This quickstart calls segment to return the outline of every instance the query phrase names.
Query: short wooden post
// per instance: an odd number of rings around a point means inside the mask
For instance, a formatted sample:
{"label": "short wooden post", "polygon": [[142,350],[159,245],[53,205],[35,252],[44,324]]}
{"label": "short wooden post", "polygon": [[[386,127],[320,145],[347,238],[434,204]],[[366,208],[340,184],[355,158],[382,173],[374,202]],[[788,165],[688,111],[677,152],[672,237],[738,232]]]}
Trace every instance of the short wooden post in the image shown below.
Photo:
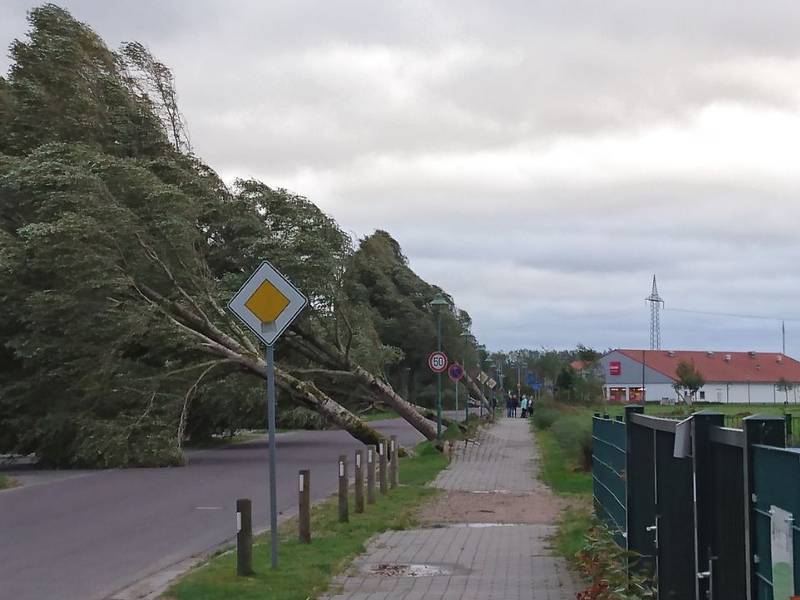
{"label": "short wooden post", "polygon": [[364,513],[364,485],[363,462],[363,450],[360,449],[355,451],[355,513]]}
{"label": "short wooden post", "polygon": [[252,563],[252,510],[251,500],[247,499],[236,499],[237,546],[237,575],[242,576],[248,576],[253,574]]}
{"label": "short wooden post", "polygon": [[387,453],[388,454],[385,441],[381,441],[379,444],[379,480],[380,492],[383,496],[388,494],[388,475],[387,470],[388,465],[387,458]]}
{"label": "short wooden post", "polygon": [[376,472],[375,468],[376,456],[376,445],[367,445],[367,500],[368,504],[374,504],[376,500],[375,487],[375,478]]}
{"label": "short wooden post", "polygon": [[302,543],[311,543],[310,520],[310,470],[299,470],[299,506],[298,531],[299,541]]}
{"label": "short wooden post", "polygon": [[349,522],[348,497],[348,487],[347,464],[347,459],[346,455],[340,455],[338,462],[338,484],[338,496],[339,522]]}
{"label": "short wooden post", "polygon": [[390,482],[392,488],[396,488],[399,484],[399,469],[398,454],[399,454],[397,438],[394,434],[390,438]]}

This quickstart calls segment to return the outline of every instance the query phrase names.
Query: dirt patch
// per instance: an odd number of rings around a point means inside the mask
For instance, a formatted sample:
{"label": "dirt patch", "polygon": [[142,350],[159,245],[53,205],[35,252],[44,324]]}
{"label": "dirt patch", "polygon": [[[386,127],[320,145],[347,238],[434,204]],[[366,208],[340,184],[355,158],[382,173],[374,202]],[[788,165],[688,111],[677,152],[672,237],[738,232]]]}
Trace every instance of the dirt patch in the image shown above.
{"label": "dirt patch", "polygon": [[431,503],[422,508],[420,518],[423,525],[450,523],[509,523],[532,524],[551,524],[556,522],[560,512],[570,504],[546,490],[541,492],[496,492],[482,493],[458,491],[448,491],[441,494]]}

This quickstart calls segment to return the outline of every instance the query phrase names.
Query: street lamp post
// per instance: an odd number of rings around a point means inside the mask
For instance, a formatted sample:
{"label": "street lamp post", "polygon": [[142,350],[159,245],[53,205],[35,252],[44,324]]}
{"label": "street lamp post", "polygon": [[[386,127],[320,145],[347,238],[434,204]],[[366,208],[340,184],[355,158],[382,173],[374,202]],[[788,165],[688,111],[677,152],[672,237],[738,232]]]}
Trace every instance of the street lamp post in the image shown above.
{"label": "street lamp post", "polygon": [[[463,360],[463,364],[465,371],[465,376],[468,376],[468,373],[467,350],[471,341],[475,340],[474,336],[468,332],[460,333],[461,337],[466,338],[466,345],[464,351]],[[468,423],[469,417],[469,400],[470,396],[469,392],[469,388],[465,383],[466,396],[464,404],[465,412],[465,424]]]}
{"label": "street lamp post", "polygon": [[[431,302],[437,313],[437,350],[441,352],[442,348],[442,307],[450,305],[441,293],[437,293]],[[437,439],[441,440],[442,434],[442,386],[441,371],[437,375]]]}

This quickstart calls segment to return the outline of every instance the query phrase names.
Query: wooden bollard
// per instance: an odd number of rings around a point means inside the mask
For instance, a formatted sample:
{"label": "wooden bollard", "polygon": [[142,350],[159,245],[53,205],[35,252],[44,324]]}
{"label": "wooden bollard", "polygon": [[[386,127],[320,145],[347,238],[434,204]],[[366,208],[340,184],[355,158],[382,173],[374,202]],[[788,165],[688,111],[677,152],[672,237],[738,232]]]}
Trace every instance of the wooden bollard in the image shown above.
{"label": "wooden bollard", "polygon": [[251,500],[247,499],[236,499],[236,506],[237,538],[237,575],[242,576],[248,576],[254,574],[252,567],[252,509]]}
{"label": "wooden bollard", "polygon": [[355,513],[364,513],[364,487],[363,464],[363,451],[359,449],[355,451]]}
{"label": "wooden bollard", "polygon": [[379,479],[380,493],[384,495],[388,494],[387,452],[386,443],[382,440],[379,444]]}
{"label": "wooden bollard", "polygon": [[347,464],[347,459],[346,455],[340,455],[338,462],[338,473],[339,477],[338,494],[339,522],[349,522],[348,497],[348,487]]}
{"label": "wooden bollard", "polygon": [[310,470],[299,470],[299,505],[298,528],[298,538],[301,543],[311,543],[310,518]]}
{"label": "wooden bollard", "polygon": [[375,478],[376,472],[375,468],[376,458],[376,445],[367,445],[367,500],[368,504],[374,504],[376,500],[375,487]]}
{"label": "wooden bollard", "polygon": [[391,435],[389,444],[390,454],[390,484],[393,489],[397,487],[399,482],[398,445],[396,435]]}

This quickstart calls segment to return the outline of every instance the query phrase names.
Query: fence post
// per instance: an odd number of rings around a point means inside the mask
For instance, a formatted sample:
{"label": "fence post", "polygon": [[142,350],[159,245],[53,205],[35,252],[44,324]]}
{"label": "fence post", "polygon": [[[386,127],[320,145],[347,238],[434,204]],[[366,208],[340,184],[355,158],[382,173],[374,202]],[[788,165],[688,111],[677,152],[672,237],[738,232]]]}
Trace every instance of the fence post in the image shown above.
{"label": "fence post", "polygon": [[355,513],[364,513],[364,487],[363,464],[363,451],[359,449],[355,451]]}
{"label": "fence post", "polygon": [[379,479],[380,493],[384,495],[388,494],[387,454],[386,443],[383,441],[379,441]]}
{"label": "fence post", "polygon": [[247,499],[236,499],[236,506],[237,528],[237,575],[242,576],[248,576],[253,574],[252,563],[252,527],[251,500]]}
{"label": "fence post", "polygon": [[[703,571],[711,572],[709,549],[713,534],[713,515],[716,502],[725,502],[724,498],[714,498],[713,465],[710,436],[711,428],[724,426],[724,414],[702,411],[693,415],[691,423],[692,437],[692,461],[694,485],[694,539],[695,573]],[[705,598],[710,585],[710,579],[697,576],[695,580],[695,598],[700,599]]]}
{"label": "fence post", "polygon": [[347,459],[346,455],[340,455],[338,462],[338,494],[339,522],[349,522],[348,499],[348,487],[347,464]]}
{"label": "fence post", "polygon": [[298,482],[299,492],[298,536],[300,543],[310,543],[311,539],[310,526],[310,470],[300,470]]}
{"label": "fence post", "polygon": [[786,443],[787,447],[791,441],[791,437],[793,433],[792,422],[792,414],[787,412],[784,416],[785,421]]}
{"label": "fence post", "polygon": [[390,436],[390,483],[392,488],[396,488],[399,483],[398,445],[397,440],[395,435]]}
{"label": "fence post", "polygon": [[634,522],[632,518],[632,512],[635,516],[636,507],[635,505],[636,499],[632,493],[630,481],[632,475],[632,462],[631,457],[632,443],[631,439],[632,431],[632,425],[631,421],[634,414],[640,414],[644,413],[644,406],[638,405],[629,405],[625,407],[626,441],[625,474],[626,496],[626,517],[625,530],[626,550],[632,549],[632,536],[635,540],[635,533],[632,526]]}
{"label": "fence post", "polygon": [[376,499],[375,488],[375,475],[376,445],[367,445],[367,500],[368,504],[374,504]]}
{"label": "fence post", "polygon": [[753,497],[754,492],[753,471],[753,445],[761,444],[779,447],[785,447],[785,420],[778,417],[757,414],[744,418],[742,422],[745,438],[744,465],[744,501],[745,511],[744,517],[746,536],[745,542],[746,562],[746,573],[748,600],[755,600],[758,596],[758,581],[754,574],[754,549],[756,537],[756,529],[752,515],[755,503]]}

